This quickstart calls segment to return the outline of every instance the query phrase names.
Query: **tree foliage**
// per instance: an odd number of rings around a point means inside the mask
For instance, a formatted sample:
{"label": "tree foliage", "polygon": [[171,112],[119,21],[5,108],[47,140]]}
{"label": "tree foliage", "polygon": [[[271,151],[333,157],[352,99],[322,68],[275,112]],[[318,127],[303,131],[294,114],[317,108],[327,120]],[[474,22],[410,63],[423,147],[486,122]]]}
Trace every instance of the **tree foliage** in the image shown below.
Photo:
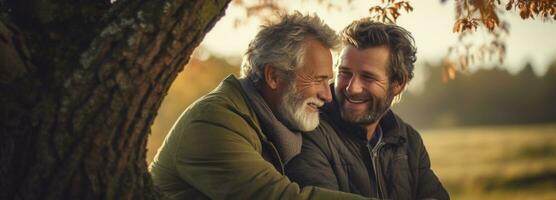
{"label": "tree foliage", "polygon": [[[518,12],[523,20],[539,18],[544,21],[550,21],[556,19],[556,0],[509,0],[504,3],[499,0],[455,0],[456,15],[456,19],[453,26],[453,32],[458,34],[458,43],[450,46],[444,64],[444,77],[452,80],[454,76],[450,76],[455,69],[459,68],[464,70],[468,69],[470,65],[483,63],[494,57],[499,63],[503,63],[506,53],[506,47],[505,40],[509,33],[509,23],[501,17],[504,12]],[[476,43],[470,39],[473,35],[481,26],[488,34],[486,42],[482,43]]]}

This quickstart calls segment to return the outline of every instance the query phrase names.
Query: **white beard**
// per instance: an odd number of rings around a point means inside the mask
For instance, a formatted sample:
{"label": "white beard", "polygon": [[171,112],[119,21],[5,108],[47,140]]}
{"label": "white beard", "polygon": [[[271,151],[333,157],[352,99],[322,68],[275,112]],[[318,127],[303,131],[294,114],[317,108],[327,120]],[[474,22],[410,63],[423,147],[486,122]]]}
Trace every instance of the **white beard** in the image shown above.
{"label": "white beard", "polygon": [[284,123],[291,129],[306,132],[314,130],[318,126],[319,122],[319,113],[307,111],[307,107],[309,103],[312,103],[320,107],[320,106],[325,105],[323,101],[319,99],[314,97],[310,97],[306,99],[302,99],[301,94],[298,94],[294,87],[285,93],[278,109],[279,114],[285,122]]}

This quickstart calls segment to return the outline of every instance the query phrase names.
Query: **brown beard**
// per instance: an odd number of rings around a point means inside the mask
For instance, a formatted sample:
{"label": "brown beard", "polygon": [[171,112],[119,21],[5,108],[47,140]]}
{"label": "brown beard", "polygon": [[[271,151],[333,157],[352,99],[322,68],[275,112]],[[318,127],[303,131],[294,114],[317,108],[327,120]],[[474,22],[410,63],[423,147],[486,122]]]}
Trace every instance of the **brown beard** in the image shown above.
{"label": "brown beard", "polygon": [[[393,88],[391,84],[387,90],[386,99],[380,99],[370,94],[368,95],[370,99],[371,105],[363,117],[356,118],[352,116],[347,115],[341,107],[340,104],[340,112],[342,119],[346,121],[351,123],[355,123],[361,125],[367,125],[372,124],[378,121],[387,110],[389,109],[394,97],[393,92]],[[341,96],[342,101],[346,101],[345,96]]]}

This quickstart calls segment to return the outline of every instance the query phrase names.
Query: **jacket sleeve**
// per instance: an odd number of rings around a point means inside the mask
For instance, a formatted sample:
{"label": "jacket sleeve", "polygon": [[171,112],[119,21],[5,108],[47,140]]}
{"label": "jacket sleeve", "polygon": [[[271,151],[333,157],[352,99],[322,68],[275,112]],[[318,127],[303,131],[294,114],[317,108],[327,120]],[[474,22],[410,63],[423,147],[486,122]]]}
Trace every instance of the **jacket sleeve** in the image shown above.
{"label": "jacket sleeve", "polygon": [[292,182],[285,176],[279,173],[269,162],[265,161],[257,149],[256,145],[260,145],[255,142],[258,138],[252,127],[236,113],[230,112],[211,112],[210,114],[226,120],[195,121],[190,123],[185,127],[175,129],[183,131],[187,130],[188,134],[183,134],[179,140],[179,146],[175,154],[175,164],[180,177],[211,199],[366,199],[360,196],[313,187],[300,188],[297,184]]}
{"label": "jacket sleeve", "polygon": [[419,162],[418,169],[419,173],[417,187],[417,199],[434,199],[445,200],[450,199],[449,195],[447,191],[443,186],[440,181],[431,168],[431,164],[428,153],[422,139],[419,134],[415,131],[416,135],[418,138],[418,150]]}
{"label": "jacket sleeve", "polygon": [[303,137],[303,143],[301,153],[291,160],[286,166],[286,174],[292,181],[296,182],[302,186],[316,186],[334,190],[340,190],[337,180],[337,178],[329,161],[326,156],[324,147],[320,148],[322,144],[326,144],[325,139],[322,134],[322,128],[320,125],[316,130],[310,133],[306,133]]}

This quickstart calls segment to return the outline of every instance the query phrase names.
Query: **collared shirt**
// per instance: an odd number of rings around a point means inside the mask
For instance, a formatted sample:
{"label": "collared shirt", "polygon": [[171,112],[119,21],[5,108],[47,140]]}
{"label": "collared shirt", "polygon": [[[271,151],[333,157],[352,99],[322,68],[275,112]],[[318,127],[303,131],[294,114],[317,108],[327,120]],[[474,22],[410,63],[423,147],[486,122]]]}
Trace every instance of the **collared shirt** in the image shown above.
{"label": "collared shirt", "polygon": [[376,129],[374,134],[373,135],[373,136],[369,142],[369,144],[373,149],[380,140],[382,136],[382,129],[379,124]]}

